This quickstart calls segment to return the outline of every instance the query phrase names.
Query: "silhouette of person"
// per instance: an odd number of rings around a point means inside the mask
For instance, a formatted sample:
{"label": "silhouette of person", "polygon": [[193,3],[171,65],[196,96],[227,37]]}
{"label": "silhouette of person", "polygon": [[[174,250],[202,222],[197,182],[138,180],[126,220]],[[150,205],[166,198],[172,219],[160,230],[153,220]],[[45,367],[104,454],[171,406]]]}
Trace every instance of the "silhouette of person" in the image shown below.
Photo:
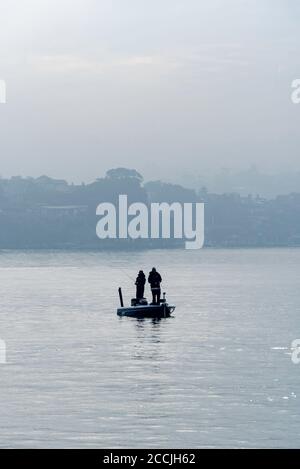
{"label": "silhouette of person", "polygon": [[144,272],[141,270],[140,270],[136,279],[135,286],[136,284],[136,299],[142,299],[144,296],[144,291],[145,287],[146,279]]}
{"label": "silhouette of person", "polygon": [[153,299],[152,304],[160,304],[160,302],[161,290],[160,285],[162,281],[161,275],[155,270],[157,269],[153,267],[151,272],[149,274],[148,281],[151,287],[152,295]]}

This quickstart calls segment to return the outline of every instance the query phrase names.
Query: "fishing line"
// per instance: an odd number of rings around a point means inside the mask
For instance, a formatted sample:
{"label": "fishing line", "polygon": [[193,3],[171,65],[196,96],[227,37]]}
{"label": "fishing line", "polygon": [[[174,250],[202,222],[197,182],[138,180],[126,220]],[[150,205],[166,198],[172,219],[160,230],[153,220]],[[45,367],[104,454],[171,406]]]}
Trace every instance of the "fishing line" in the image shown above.
{"label": "fishing line", "polygon": [[129,275],[126,271],[119,267],[119,270],[125,275],[132,281],[135,282],[135,279]]}

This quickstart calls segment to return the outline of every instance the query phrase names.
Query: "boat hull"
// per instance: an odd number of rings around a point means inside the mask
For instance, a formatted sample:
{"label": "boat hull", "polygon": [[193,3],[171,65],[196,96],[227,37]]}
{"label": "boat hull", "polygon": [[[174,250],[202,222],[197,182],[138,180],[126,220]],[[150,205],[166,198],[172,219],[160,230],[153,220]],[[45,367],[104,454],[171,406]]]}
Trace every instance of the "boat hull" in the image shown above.
{"label": "boat hull", "polygon": [[162,304],[158,305],[140,305],[129,307],[122,307],[117,309],[117,314],[122,317],[147,318],[161,318],[170,317],[172,313],[175,309],[175,307],[167,304]]}

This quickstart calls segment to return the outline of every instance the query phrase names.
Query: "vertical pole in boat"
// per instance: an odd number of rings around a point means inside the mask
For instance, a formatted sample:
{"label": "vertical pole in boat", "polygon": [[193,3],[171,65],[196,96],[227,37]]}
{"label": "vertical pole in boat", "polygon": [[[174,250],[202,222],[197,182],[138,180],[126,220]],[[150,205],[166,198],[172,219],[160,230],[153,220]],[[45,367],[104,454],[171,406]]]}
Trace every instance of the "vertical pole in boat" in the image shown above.
{"label": "vertical pole in boat", "polygon": [[120,302],[121,307],[124,307],[124,305],[122,291],[121,286],[118,290],[119,294]]}
{"label": "vertical pole in boat", "polygon": [[163,296],[164,311],[164,318],[166,318],[166,294],[164,291]]}

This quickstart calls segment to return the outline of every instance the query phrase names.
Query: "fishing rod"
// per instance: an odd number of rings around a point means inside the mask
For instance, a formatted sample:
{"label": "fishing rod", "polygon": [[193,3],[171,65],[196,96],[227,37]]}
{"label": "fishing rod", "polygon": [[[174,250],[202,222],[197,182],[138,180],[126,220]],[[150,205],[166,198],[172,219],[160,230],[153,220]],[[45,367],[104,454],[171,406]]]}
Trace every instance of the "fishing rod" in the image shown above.
{"label": "fishing rod", "polygon": [[135,281],[135,279],[126,272],[126,271],[119,267],[119,270],[128,277],[131,281]]}

